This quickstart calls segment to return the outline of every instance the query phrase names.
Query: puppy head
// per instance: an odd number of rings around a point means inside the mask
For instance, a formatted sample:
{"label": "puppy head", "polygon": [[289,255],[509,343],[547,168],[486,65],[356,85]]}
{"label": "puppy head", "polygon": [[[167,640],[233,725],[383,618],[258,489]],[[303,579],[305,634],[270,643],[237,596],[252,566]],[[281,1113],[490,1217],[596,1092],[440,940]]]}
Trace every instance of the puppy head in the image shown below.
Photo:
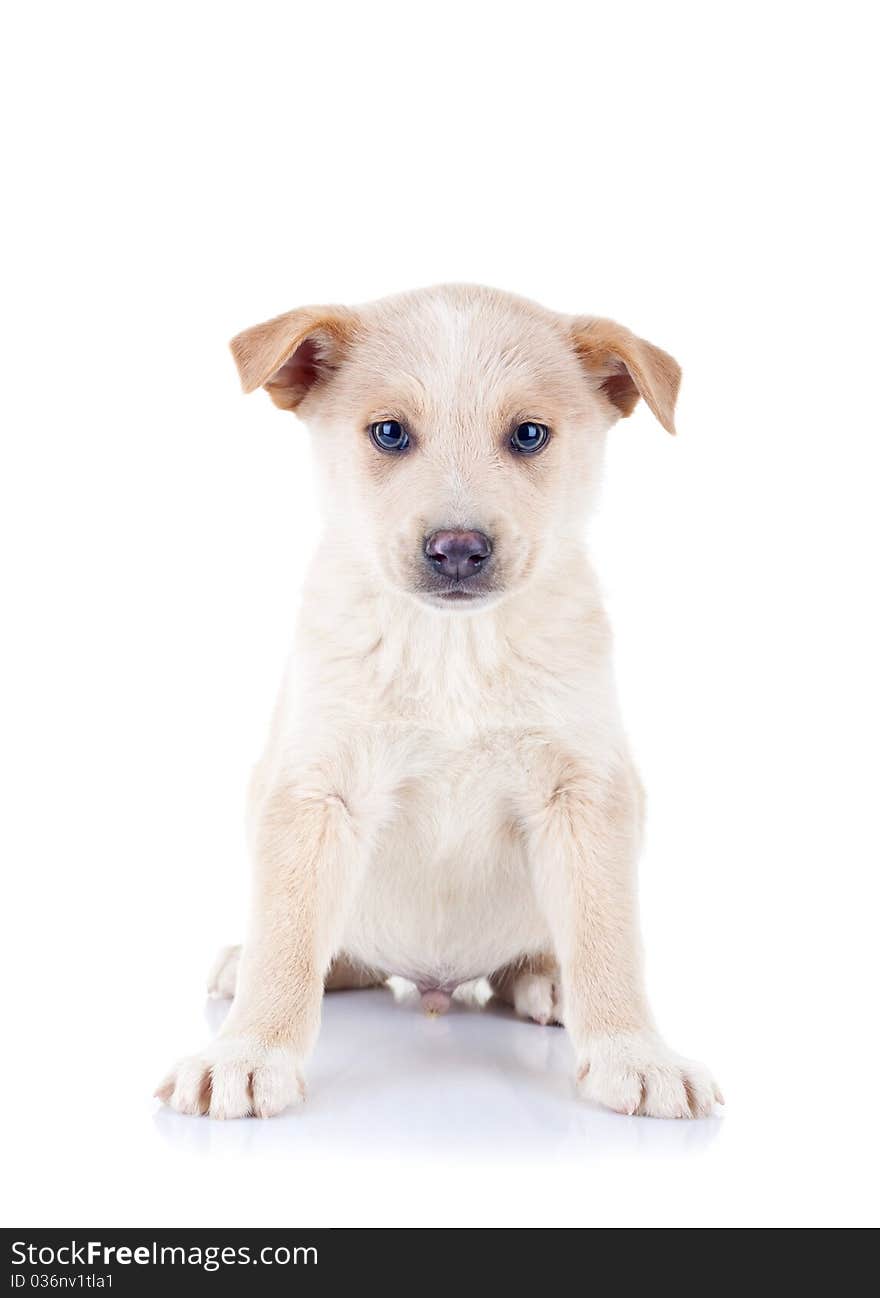
{"label": "puppy head", "polygon": [[640,396],[670,433],[681,370],[669,355],[608,320],[558,315],[514,296],[472,286],[446,286],[390,298],[360,308],[312,307],[299,309],[243,332],[231,344],[245,392],[263,386],[279,407],[295,411],[311,426],[326,485],[330,524],[353,561],[369,564],[378,578],[437,608],[478,609],[523,587],[578,537],[597,488],[605,432],[618,417],[630,415]]}

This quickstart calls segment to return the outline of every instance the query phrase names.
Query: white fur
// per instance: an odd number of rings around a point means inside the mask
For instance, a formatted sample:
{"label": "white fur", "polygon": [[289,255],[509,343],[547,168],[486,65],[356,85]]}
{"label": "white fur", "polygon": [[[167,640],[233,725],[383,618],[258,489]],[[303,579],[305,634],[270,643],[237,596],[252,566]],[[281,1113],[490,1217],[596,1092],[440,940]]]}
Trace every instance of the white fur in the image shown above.
{"label": "white fur", "polygon": [[657,1117],[678,1118],[707,1116],[716,1102],[723,1103],[722,1095],[708,1072],[702,1065],[676,1055],[652,1032],[593,1038],[578,1069],[578,1088],[581,1095],[627,1115],[646,1114]]}
{"label": "white fur", "polygon": [[513,988],[513,1004],[518,1013],[542,1025],[563,1022],[563,1011],[560,991],[553,978],[543,974],[525,972],[516,978]]}
{"label": "white fur", "polygon": [[220,951],[210,971],[207,983],[207,990],[210,997],[220,999],[230,998],[234,997],[241,949],[239,945],[224,946]]}
{"label": "white fur", "polygon": [[[608,628],[580,535],[597,486],[606,430],[640,393],[670,428],[678,370],[669,357],[607,322],[571,320],[487,290],[443,288],[351,311],[311,308],[249,331],[233,344],[246,387],[265,384],[280,406],[298,406],[312,427],[325,487],[328,527],[307,583],[295,648],[266,749],[252,781],[249,821],[255,864],[254,901],[233,1007],[219,1039],[173,1073],[160,1092],[180,1112],[266,1116],[301,1098],[300,1072],[317,1034],[323,983],[328,968],[402,975],[425,988],[447,989],[489,974],[521,1013],[544,1023],[563,1018],[576,1050],[581,1094],[624,1112],[683,1118],[709,1112],[717,1092],[705,1071],[671,1054],[653,1030],[642,983],[635,901],[635,864],[641,835],[642,795],[625,742],[613,685]],[[476,605],[448,608],[424,588],[424,535],[448,527],[478,527],[493,538],[493,589]],[[371,419],[404,418],[414,431],[414,447],[398,463],[382,457],[364,432]],[[509,452],[507,427],[518,418],[542,419],[554,429],[546,451],[526,465]],[[223,952],[210,985],[221,996],[236,987],[237,950]]]}

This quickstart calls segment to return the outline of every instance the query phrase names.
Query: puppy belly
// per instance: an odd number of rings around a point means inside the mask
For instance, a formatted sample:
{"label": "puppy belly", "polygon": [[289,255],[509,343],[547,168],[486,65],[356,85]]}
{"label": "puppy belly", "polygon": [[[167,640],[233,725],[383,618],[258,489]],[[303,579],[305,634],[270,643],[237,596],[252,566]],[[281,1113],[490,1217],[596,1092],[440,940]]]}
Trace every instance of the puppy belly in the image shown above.
{"label": "puppy belly", "polygon": [[395,820],[381,833],[348,917],[343,949],[369,965],[414,981],[422,991],[449,994],[458,984],[489,973],[520,956],[548,948],[548,934],[534,897],[521,829],[511,816],[513,773],[505,763],[509,744],[483,739],[442,743],[429,734],[420,755],[421,771],[400,791]]}
{"label": "puppy belly", "polygon": [[415,862],[411,857],[397,859],[380,857],[368,874],[349,919],[343,945],[346,951],[369,966],[412,980],[432,1003],[425,1007],[439,1013],[458,984],[487,974],[523,955],[549,948],[549,934],[535,903],[523,862],[509,858],[500,862],[460,858]]}

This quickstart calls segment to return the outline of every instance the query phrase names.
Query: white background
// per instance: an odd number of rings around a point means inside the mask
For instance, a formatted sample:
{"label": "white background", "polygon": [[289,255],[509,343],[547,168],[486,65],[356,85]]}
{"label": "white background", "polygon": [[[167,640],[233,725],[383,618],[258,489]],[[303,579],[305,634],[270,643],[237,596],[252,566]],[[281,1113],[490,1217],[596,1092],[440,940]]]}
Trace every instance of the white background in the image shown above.
{"label": "white background", "polygon": [[[876,1216],[877,633],[878,491],[875,62],[868,4],[445,3],[18,5],[4,34],[3,546],[4,1196],[3,1224],[773,1226],[869,1224]],[[204,976],[218,944],[240,938],[248,877],[240,825],[247,772],[259,750],[294,621],[304,560],[317,532],[306,434],[262,395],[242,398],[225,342],[236,330],[297,304],[365,299],[440,280],[484,281],[562,309],[611,315],[674,353],[686,371],[675,441],[642,408],[614,431],[593,547],[615,625],[622,697],[651,803],[642,892],[650,984],[659,1021],[673,1045],[710,1063],[728,1096],[725,1116],[696,1125],[620,1118],[577,1103],[563,1034],[465,1007],[434,1023],[382,992],[331,1000],[305,1110],[269,1123],[212,1124],[158,1112],[150,1091],[174,1059],[206,1039]]]}

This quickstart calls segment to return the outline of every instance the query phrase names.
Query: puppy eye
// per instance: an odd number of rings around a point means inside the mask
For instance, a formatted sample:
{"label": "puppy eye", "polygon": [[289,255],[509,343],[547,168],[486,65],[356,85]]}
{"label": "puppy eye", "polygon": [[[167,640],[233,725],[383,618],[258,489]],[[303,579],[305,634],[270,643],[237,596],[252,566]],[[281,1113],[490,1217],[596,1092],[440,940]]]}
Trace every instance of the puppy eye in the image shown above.
{"label": "puppy eye", "polygon": [[370,436],[375,445],[382,451],[396,453],[404,451],[409,445],[409,436],[402,424],[394,420],[383,420],[370,425]]}
{"label": "puppy eye", "polygon": [[511,447],[518,453],[529,455],[535,454],[543,448],[549,439],[550,433],[549,428],[545,425],[532,422],[527,422],[518,426],[510,438]]}

